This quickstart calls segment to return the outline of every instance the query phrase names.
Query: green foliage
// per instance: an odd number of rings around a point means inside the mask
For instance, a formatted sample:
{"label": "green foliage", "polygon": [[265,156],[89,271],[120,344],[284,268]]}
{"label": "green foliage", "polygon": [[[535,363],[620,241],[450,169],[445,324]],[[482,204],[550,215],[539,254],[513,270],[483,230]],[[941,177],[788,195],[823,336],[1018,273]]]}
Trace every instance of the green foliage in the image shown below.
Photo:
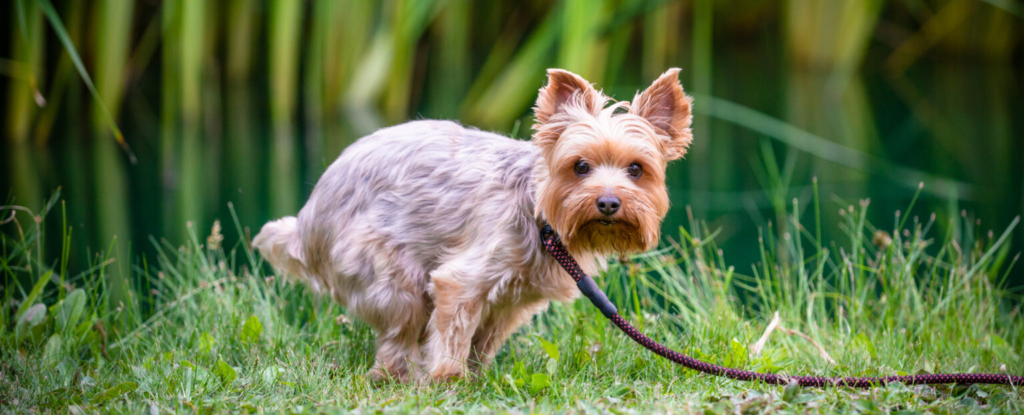
{"label": "green foliage", "polygon": [[71,329],[76,327],[81,317],[86,305],[86,293],[81,289],[76,289],[55,306],[58,325],[61,332],[66,332]]}
{"label": "green foliage", "polygon": [[199,341],[199,349],[202,353],[207,354],[211,352],[217,341],[207,332],[203,332],[200,336]]}
{"label": "green foliage", "polygon": [[229,386],[237,377],[236,371],[221,358],[218,359],[213,368],[212,371],[221,381],[225,386]]}
{"label": "green foliage", "polygon": [[539,341],[543,354],[538,354],[543,365],[542,367],[544,372],[536,372],[531,374],[527,369],[523,361],[517,361],[513,367],[511,373],[504,375],[506,379],[513,388],[517,391],[525,386],[531,395],[537,395],[551,386],[554,378],[558,370],[558,365],[560,352],[557,344],[548,341],[538,335],[533,336]]}
{"label": "green foliage", "polygon": [[241,338],[243,342],[252,343],[259,341],[263,328],[261,323],[256,315],[251,315],[246,321],[243,326],[241,333]]}
{"label": "green foliage", "polygon": [[[16,342],[21,342],[30,336],[34,337],[42,331],[42,325],[46,319],[46,307],[42,304],[36,304],[27,309],[23,314],[16,318],[15,335]],[[38,328],[41,330],[34,330]]]}
{"label": "green foliage", "polygon": [[551,377],[547,374],[540,373],[536,373],[532,375],[531,374],[529,387],[532,394],[537,394],[541,391],[551,386]]}
{"label": "green foliage", "polygon": [[864,333],[860,333],[855,337],[853,342],[855,347],[860,350],[865,351],[871,359],[877,359],[877,354],[876,349],[871,341]]}
{"label": "green foliage", "polygon": [[550,342],[539,336],[535,336],[539,341],[545,352],[550,359],[558,360],[560,355],[557,345]]}
{"label": "green foliage", "polygon": [[123,382],[100,392],[93,396],[89,403],[96,405],[100,405],[130,392],[135,391],[139,386],[133,382]]}
{"label": "green foliage", "polygon": [[37,280],[37,281],[29,293],[24,299],[21,305],[18,309],[13,320],[20,321],[29,310],[32,307],[37,305],[36,301],[49,281],[53,271],[50,271]]}

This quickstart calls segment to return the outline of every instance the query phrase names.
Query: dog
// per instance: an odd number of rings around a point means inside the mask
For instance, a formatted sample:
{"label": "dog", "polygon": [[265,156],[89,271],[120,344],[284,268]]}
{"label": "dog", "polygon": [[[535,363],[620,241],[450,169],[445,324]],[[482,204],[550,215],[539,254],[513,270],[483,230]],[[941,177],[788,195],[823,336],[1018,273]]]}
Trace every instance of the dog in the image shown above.
{"label": "dog", "polygon": [[691,114],[692,98],[685,94],[673,67],[630,101],[613,101],[575,73],[552,68],[536,102],[533,139],[524,141],[465,127],[450,121],[419,120],[383,129],[352,143],[324,173],[297,217],[286,217],[267,223],[251,243],[273,267],[328,295],[378,332],[375,363],[366,376],[373,380],[448,380],[485,370],[509,336],[553,301],[571,301],[580,294],[573,281],[544,250],[539,229],[549,223],[589,275],[598,273],[608,256],[642,252],[657,246],[661,223],[670,206],[664,179],[667,162],[683,157],[692,141]]}

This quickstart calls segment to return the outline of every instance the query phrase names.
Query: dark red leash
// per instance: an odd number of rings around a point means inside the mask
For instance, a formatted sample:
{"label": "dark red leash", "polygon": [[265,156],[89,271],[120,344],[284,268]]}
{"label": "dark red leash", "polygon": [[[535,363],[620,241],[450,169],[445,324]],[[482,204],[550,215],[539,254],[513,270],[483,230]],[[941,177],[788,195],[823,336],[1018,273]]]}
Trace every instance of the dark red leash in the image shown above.
{"label": "dark red leash", "polygon": [[901,376],[873,377],[834,377],[790,376],[760,373],[729,368],[700,361],[672,350],[654,341],[634,328],[619,315],[614,305],[610,302],[591,277],[582,271],[575,259],[569,254],[551,227],[547,225],[540,231],[546,249],[551,254],[576,282],[581,292],[609,319],[628,336],[651,351],[667,359],[691,369],[710,374],[745,381],[758,381],[775,385],[785,385],[794,382],[802,386],[822,387],[831,386],[843,386],[865,388],[882,385],[892,382],[900,382],[908,385],[923,384],[996,384],[1019,385],[1024,384],[1024,377],[998,374],[932,374]]}

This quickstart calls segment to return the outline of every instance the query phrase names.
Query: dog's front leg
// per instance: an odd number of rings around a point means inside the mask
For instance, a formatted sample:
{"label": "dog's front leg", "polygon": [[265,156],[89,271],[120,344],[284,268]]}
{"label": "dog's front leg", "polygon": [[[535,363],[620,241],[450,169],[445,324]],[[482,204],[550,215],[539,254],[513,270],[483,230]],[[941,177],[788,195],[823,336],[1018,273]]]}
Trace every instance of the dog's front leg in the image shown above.
{"label": "dog's front leg", "polygon": [[442,267],[432,273],[432,292],[435,307],[428,324],[427,331],[428,335],[423,351],[429,376],[435,380],[447,380],[463,376],[466,369],[466,360],[469,353],[473,336],[480,322],[482,305],[482,299],[467,287],[459,272],[449,267]]}

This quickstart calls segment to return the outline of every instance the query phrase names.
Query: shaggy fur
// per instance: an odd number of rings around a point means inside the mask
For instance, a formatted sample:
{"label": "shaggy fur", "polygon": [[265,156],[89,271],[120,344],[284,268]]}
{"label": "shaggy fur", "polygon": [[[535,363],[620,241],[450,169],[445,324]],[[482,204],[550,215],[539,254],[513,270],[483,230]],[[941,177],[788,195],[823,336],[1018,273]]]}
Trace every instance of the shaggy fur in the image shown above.
{"label": "shaggy fur", "polygon": [[[684,156],[690,141],[690,102],[678,81],[678,69],[671,69],[630,102],[613,102],[577,75],[561,70],[548,70],[549,80],[538,96],[533,142],[520,141],[442,121],[417,121],[383,129],[354,143],[328,168],[297,217],[286,217],[266,224],[252,243],[273,266],[327,294],[378,331],[376,362],[369,377],[450,379],[487,366],[512,332],[553,301],[570,301],[579,294],[571,278],[546,254],[540,242],[539,227],[550,222],[588,273],[596,273],[606,254],[644,251],[658,244],[660,223],[669,208],[663,173],[668,161]],[[622,206],[612,215],[601,214],[594,201],[603,196],[617,196]],[[628,172],[634,162],[643,170],[639,177]],[[581,175],[576,167],[582,159],[590,169]]]}

